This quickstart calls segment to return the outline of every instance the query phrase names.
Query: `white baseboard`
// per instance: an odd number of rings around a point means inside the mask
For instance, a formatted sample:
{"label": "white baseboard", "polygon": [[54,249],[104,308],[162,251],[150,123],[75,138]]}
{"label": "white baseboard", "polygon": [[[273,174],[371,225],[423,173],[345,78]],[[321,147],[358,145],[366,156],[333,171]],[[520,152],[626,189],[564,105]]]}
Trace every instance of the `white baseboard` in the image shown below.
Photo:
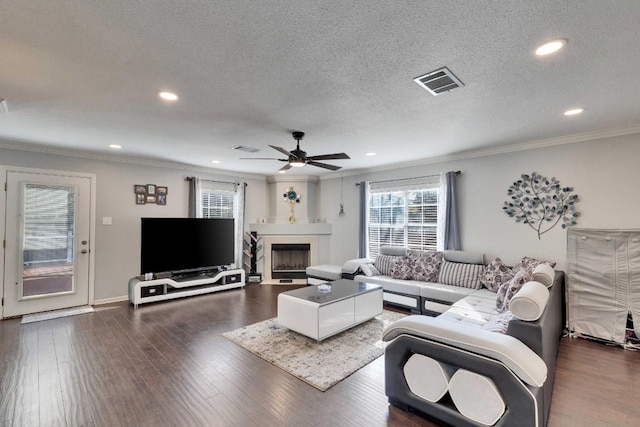
{"label": "white baseboard", "polygon": [[128,299],[130,298],[126,295],[123,296],[115,297],[96,300],[95,299],[92,305],[100,305],[119,302],[126,301],[130,300]]}

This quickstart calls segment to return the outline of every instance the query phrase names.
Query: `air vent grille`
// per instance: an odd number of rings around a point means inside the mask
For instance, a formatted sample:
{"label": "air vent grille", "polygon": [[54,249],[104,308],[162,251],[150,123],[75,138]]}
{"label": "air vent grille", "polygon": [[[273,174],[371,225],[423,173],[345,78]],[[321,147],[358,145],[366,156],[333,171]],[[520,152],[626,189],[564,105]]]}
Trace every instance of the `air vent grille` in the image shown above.
{"label": "air vent grille", "polygon": [[235,145],[237,146],[233,146],[232,149],[242,151],[251,153],[255,153],[260,151],[260,149],[253,147],[246,146],[240,145]]}
{"label": "air vent grille", "polygon": [[414,81],[435,96],[459,87],[464,86],[464,84],[447,68],[446,67],[436,70],[421,76],[414,78]]}

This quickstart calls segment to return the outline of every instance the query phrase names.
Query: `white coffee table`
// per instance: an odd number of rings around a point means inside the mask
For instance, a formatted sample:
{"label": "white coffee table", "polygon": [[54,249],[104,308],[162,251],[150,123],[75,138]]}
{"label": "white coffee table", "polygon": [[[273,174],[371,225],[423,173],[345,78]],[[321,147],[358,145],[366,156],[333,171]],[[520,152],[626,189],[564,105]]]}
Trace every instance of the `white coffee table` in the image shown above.
{"label": "white coffee table", "polygon": [[329,282],[331,286],[330,292],[321,292],[317,286],[310,286],[278,294],[277,320],[279,324],[289,329],[319,341],[371,319],[383,312],[382,286],[345,279]]}

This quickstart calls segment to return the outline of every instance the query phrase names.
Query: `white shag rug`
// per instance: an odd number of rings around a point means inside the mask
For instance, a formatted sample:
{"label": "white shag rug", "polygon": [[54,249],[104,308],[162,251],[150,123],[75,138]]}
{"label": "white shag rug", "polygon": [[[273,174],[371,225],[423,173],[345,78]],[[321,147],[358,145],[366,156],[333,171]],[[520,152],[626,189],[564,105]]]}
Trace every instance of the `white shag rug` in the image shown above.
{"label": "white shag rug", "polygon": [[94,308],[90,306],[84,307],[77,307],[66,309],[44,312],[26,315],[22,316],[21,324],[26,324],[41,321],[54,319],[58,318],[71,316],[95,312]]}
{"label": "white shag rug", "polygon": [[227,339],[322,391],[323,392],[382,355],[386,344],[381,339],[383,330],[393,322],[405,316],[405,314],[384,310],[382,314],[371,320],[320,342],[289,330],[278,324],[276,317],[222,334]]}

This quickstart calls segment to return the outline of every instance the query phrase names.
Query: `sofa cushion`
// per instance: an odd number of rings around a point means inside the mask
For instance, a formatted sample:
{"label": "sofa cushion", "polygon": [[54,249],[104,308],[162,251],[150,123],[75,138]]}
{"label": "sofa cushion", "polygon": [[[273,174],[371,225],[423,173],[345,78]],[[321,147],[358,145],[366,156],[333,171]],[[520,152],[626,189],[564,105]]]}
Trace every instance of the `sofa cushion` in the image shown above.
{"label": "sofa cushion", "polygon": [[373,264],[361,264],[360,268],[363,274],[369,277],[376,276],[382,275],[381,274]]}
{"label": "sofa cushion", "polygon": [[509,311],[504,311],[506,312],[500,313],[482,326],[482,329],[487,330],[498,333],[506,333],[508,329],[509,323],[515,316]]}
{"label": "sofa cushion", "polygon": [[407,295],[420,296],[421,290],[425,285],[425,283],[412,280],[408,280],[394,279],[389,276],[384,275],[368,277],[363,275],[354,276],[354,280],[361,281],[382,286],[384,291],[388,291]]}
{"label": "sofa cushion", "polygon": [[387,276],[391,276],[391,270],[399,256],[385,255],[381,255],[377,255],[375,260],[374,265],[379,272],[383,275]]}
{"label": "sofa cushion", "polygon": [[[421,288],[421,296],[429,300],[440,301],[450,303],[454,303],[467,296],[477,291],[470,288],[466,288],[438,283],[426,283],[424,287]],[[495,301],[495,295],[494,297],[494,303]]]}
{"label": "sofa cushion", "polygon": [[455,250],[446,250],[443,255],[445,260],[452,262],[464,263],[469,264],[479,264],[484,265],[485,257],[483,253],[478,252]]}
{"label": "sofa cushion", "polygon": [[441,363],[431,358],[421,354],[413,354],[407,361],[403,368],[404,377],[411,392],[423,399],[432,402],[437,402],[447,393],[449,381],[456,369],[450,365]]}
{"label": "sofa cushion", "polygon": [[329,281],[340,280],[342,271],[340,266],[332,265],[319,265],[317,266],[310,266],[306,268],[306,275],[309,277],[325,279]]}
{"label": "sofa cushion", "polygon": [[529,281],[523,285],[521,289],[511,299],[509,303],[509,309],[511,313],[519,319],[527,321],[534,321],[540,318],[546,306],[550,294],[548,289],[544,284],[534,281]]}
{"label": "sofa cushion", "polygon": [[503,263],[501,259],[497,257],[490,263],[486,267],[484,271],[480,276],[480,282],[489,290],[496,293],[502,284],[511,280],[515,274],[512,269]]}
{"label": "sofa cushion", "polygon": [[438,251],[407,250],[407,256],[411,261],[412,275],[415,280],[426,282],[437,282],[443,258],[443,253]]}
{"label": "sofa cushion", "polygon": [[393,263],[391,268],[391,272],[390,276],[394,279],[410,280],[414,278],[413,275],[412,260],[407,256],[402,256],[397,258]]}
{"label": "sofa cushion", "polygon": [[406,247],[396,246],[382,246],[381,245],[379,254],[383,255],[398,256],[406,256],[407,254],[407,249]]}
{"label": "sofa cushion", "polygon": [[533,270],[533,276],[534,280],[541,283],[547,287],[547,288],[552,286],[555,278],[555,272],[554,268],[547,264],[538,264]]}
{"label": "sofa cushion", "polygon": [[438,282],[445,284],[459,286],[467,288],[478,289],[482,287],[479,277],[484,272],[484,266],[479,264],[456,263],[443,260],[438,277]]}
{"label": "sofa cushion", "polygon": [[446,311],[439,316],[446,320],[460,324],[462,324],[476,328],[481,328],[487,323],[498,317],[499,313],[496,309],[496,298],[495,294],[485,289],[481,289],[473,292],[456,302]]}
{"label": "sofa cushion", "polygon": [[532,273],[527,268],[523,268],[516,273],[512,280],[500,286],[497,293],[496,302],[496,308],[498,312],[503,312],[509,310],[509,304],[511,299],[522,287],[525,283],[533,279]]}

